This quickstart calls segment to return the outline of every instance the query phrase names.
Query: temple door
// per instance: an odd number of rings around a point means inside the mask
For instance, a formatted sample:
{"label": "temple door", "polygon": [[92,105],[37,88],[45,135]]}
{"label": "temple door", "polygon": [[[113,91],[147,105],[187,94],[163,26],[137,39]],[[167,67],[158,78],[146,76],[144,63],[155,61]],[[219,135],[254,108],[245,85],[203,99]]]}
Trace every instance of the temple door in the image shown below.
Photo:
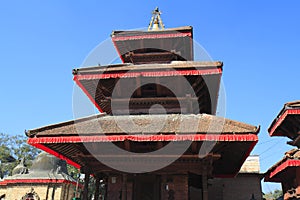
{"label": "temple door", "polygon": [[202,181],[202,176],[191,173],[190,173],[188,177],[189,195],[189,200],[202,200],[203,198]]}
{"label": "temple door", "polygon": [[139,175],[135,177],[134,182],[134,196],[133,194],[134,199],[132,200],[159,200],[160,198],[160,179],[158,176],[154,175]]}

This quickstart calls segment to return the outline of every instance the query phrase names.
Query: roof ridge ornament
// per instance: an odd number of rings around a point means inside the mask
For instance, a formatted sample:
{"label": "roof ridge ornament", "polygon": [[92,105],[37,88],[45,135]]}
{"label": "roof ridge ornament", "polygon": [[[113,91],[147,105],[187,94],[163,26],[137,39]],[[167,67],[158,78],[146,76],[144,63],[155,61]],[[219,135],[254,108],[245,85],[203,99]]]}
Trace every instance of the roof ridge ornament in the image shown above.
{"label": "roof ridge ornament", "polygon": [[158,10],[160,9],[157,7],[152,11],[152,15],[150,23],[148,29],[148,31],[153,31],[164,30],[164,25],[160,16],[162,13],[162,12]]}

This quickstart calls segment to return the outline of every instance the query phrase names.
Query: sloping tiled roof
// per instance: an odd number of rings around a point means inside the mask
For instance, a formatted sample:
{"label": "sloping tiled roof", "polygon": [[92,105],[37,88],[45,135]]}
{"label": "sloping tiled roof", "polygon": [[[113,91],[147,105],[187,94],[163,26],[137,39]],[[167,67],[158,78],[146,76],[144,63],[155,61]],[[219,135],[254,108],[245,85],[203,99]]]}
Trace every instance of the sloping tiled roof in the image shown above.
{"label": "sloping tiled roof", "polygon": [[293,140],[297,138],[299,134],[300,128],[300,101],[293,101],[295,102],[290,102],[286,103],[272,123],[268,129],[269,134],[272,136],[285,136]]}
{"label": "sloping tiled roof", "polygon": [[294,177],[296,176],[296,172],[295,169],[299,167],[300,167],[300,150],[298,149],[293,149],[285,153],[285,156],[278,162],[271,167],[265,174],[265,181],[268,182],[282,182],[283,179],[288,179],[288,177]]}
{"label": "sloping tiled roof", "polygon": [[[92,168],[95,172],[104,170],[110,170],[97,159],[97,155],[107,159],[113,159],[123,165],[128,163],[126,156],[120,160],[120,155],[113,154],[108,146],[110,142],[124,148],[125,143],[130,144],[130,149],[136,152],[140,151],[139,147],[156,148],[159,141],[164,145],[171,141],[181,144],[187,141],[195,144],[197,149],[194,152],[191,148],[181,156],[187,156],[196,162],[202,159],[195,152],[198,152],[203,143],[207,141],[215,143],[211,150],[212,154],[219,155],[222,157],[214,162],[214,170],[213,174],[216,176],[234,176],[239,170],[244,161],[249,155],[254,146],[258,142],[257,134],[259,131],[259,127],[223,118],[205,114],[191,115],[172,114],[162,115],[146,115],[114,116],[102,114],[95,116],[51,125],[28,131],[27,134],[30,137],[28,143],[46,151],[62,159],[77,167],[87,167]],[[92,153],[87,150],[87,146],[91,148],[102,149],[99,155]],[[151,159],[140,154],[137,158],[133,158],[137,163],[142,164],[139,159]],[[161,155],[153,155],[159,159],[165,159],[174,156],[172,151],[167,157],[161,157]],[[125,130],[130,130],[129,135]],[[135,123],[130,125],[130,121]],[[105,148],[107,152],[102,151]]]}
{"label": "sloping tiled roof", "polygon": [[[157,104],[161,105],[165,108],[167,113],[200,113],[215,114],[217,106],[223,62],[203,62],[181,61],[174,61],[168,64],[143,64],[139,65],[123,64],[82,68],[73,70],[74,80],[100,112],[119,114],[124,114],[129,110],[130,114],[143,114],[147,113],[151,106]],[[153,85],[157,86],[150,86],[151,90],[147,89],[147,85]],[[179,85],[182,87],[174,87],[174,85]],[[129,109],[128,107],[127,101],[129,101]],[[157,114],[163,112],[159,111]],[[136,89],[133,91],[130,89]]]}
{"label": "sloping tiled roof", "polygon": [[[111,35],[112,40],[123,62],[132,62],[137,63],[135,59],[130,59],[132,54],[139,54],[140,59],[138,59],[138,62],[162,62],[161,58],[159,59],[155,59],[156,56],[153,57],[153,52],[154,53],[163,54],[162,52],[173,52],[181,58],[178,59],[189,60],[193,60],[193,31],[191,26],[186,26],[177,28],[167,29],[156,31],[145,31],[141,30],[125,31],[113,31]],[[168,60],[162,59],[165,61],[175,60],[179,57],[173,57]],[[148,57],[147,55],[148,53],[152,56]]]}
{"label": "sloping tiled roof", "polygon": [[[39,128],[27,131],[27,135],[30,137],[53,136],[84,135],[99,135],[103,134],[107,135],[111,134],[126,134],[123,129],[119,125],[124,123],[130,125],[128,122],[132,121],[140,126],[134,126],[127,128],[132,134],[154,134],[152,133],[169,134],[208,133],[216,133],[221,132],[224,134],[228,133],[237,134],[243,134],[256,133],[259,131],[259,127],[254,126],[232,120],[212,115],[204,114],[193,115],[195,114],[187,115],[174,114],[164,115],[146,115],[116,116],[101,114],[81,119],[69,121]],[[191,127],[191,123],[196,125],[199,127]],[[153,126],[147,127],[147,126],[150,122]],[[164,125],[160,126],[163,121]]]}

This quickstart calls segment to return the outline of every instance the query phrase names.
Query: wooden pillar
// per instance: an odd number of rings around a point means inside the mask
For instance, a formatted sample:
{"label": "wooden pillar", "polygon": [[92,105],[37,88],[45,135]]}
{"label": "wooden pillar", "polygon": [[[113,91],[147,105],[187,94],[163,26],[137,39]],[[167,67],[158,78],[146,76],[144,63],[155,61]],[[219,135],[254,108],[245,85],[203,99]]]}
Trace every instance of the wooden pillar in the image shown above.
{"label": "wooden pillar", "polygon": [[127,200],[127,175],[125,174],[123,174],[122,183],[122,200]]}
{"label": "wooden pillar", "polygon": [[208,183],[207,179],[208,181],[207,172],[207,167],[205,167],[207,166],[203,167],[202,178],[202,184],[203,196],[203,200],[208,200]]}
{"label": "wooden pillar", "polygon": [[300,167],[297,167],[296,170],[295,185],[297,198],[298,197],[300,196]]}
{"label": "wooden pillar", "polygon": [[90,177],[90,173],[89,172],[85,172],[84,185],[83,198],[84,200],[88,200],[88,189]]}
{"label": "wooden pillar", "polygon": [[212,155],[208,154],[204,159],[202,163],[202,184],[203,196],[203,200],[207,200],[209,199],[208,190],[208,178],[212,176],[213,166],[212,167],[213,161],[213,159],[217,159],[221,157],[220,156],[216,154],[217,155]]}
{"label": "wooden pillar", "polygon": [[96,181],[95,179],[96,183],[95,181],[95,187],[94,200],[99,200],[100,188],[100,176],[98,175],[96,175]]}

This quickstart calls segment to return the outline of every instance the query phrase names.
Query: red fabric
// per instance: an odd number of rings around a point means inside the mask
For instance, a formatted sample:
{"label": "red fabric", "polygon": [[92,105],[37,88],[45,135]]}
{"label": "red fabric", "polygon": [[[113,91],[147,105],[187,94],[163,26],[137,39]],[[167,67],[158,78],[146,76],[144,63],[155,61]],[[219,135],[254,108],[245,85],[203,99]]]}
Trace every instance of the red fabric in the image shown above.
{"label": "red fabric", "polygon": [[97,104],[95,100],[91,95],[86,89],[80,82],[81,81],[79,81],[77,76],[74,76],[73,80],[74,80],[79,87],[80,87],[90,100],[96,107],[99,111],[99,112],[103,113],[103,111],[99,105]]}
{"label": "red fabric", "polygon": [[275,176],[279,173],[285,170],[287,170],[288,167],[300,167],[300,160],[286,160],[286,161],[277,166],[271,173],[270,171],[270,174],[268,178],[269,179],[273,179],[271,178]]}
{"label": "red fabric", "polygon": [[285,111],[279,118],[276,122],[271,129],[269,133],[271,137],[272,136],[284,136],[280,133],[277,133],[275,132],[278,127],[280,126],[287,116],[287,115],[300,114],[300,109],[287,109],[289,110],[285,110]]}
{"label": "red fabric", "polygon": [[122,78],[141,77],[139,76],[148,77],[156,77],[171,76],[175,76],[196,75],[205,75],[216,74],[220,74],[222,73],[222,69],[218,68],[214,68],[212,69],[191,70],[177,70],[165,71],[145,72],[124,72],[116,73],[98,74],[78,75],[74,75],[74,79],[78,85],[78,81],[83,80],[106,79],[113,78]]}
{"label": "red fabric", "polygon": [[151,39],[167,38],[184,37],[190,37],[192,36],[191,32],[186,33],[182,33],[178,32],[179,33],[163,34],[154,34],[144,35],[126,36],[116,36],[112,37],[112,40],[115,41],[125,41],[134,40]]}
{"label": "red fabric", "polygon": [[28,143],[32,145],[52,143],[72,143],[93,142],[118,142],[127,140],[139,142],[158,141],[223,141],[227,142],[246,141],[258,141],[257,135],[251,134],[233,134],[220,135],[214,134],[189,134],[185,135],[113,135],[109,136],[105,135],[101,136],[73,136],[51,137],[29,138]]}

